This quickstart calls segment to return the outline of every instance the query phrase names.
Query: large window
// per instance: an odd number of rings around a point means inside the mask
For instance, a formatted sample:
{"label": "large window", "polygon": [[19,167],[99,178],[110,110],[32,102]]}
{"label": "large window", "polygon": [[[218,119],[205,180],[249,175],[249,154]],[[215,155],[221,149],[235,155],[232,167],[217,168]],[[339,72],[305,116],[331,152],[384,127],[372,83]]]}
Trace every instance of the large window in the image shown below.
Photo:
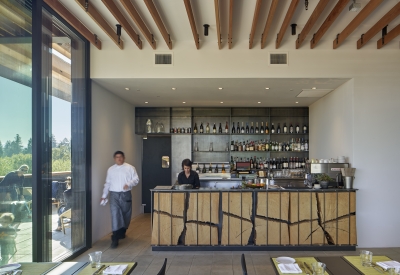
{"label": "large window", "polygon": [[86,208],[89,186],[90,146],[87,146],[90,135],[89,127],[90,115],[90,96],[88,76],[88,42],[78,35],[49,10],[41,6],[43,1],[21,0],[1,0],[0,5],[0,255],[0,264],[33,261],[54,261],[63,260],[91,244],[86,235],[90,228],[90,209]]}

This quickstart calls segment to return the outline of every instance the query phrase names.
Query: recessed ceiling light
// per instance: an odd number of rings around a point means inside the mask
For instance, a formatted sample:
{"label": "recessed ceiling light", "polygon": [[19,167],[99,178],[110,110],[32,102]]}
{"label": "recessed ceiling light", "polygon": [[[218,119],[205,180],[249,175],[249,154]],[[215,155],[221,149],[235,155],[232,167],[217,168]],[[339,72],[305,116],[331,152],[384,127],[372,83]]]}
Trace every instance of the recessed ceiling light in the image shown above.
{"label": "recessed ceiling light", "polygon": [[187,102],[182,102],[184,104]]}
{"label": "recessed ceiling light", "polygon": [[295,102],[296,104],[300,102]]}
{"label": "recessed ceiling light", "polygon": [[290,89],[290,91],[293,91],[293,89]]}
{"label": "recessed ceiling light", "polygon": [[258,102],[259,105],[261,102]]}
{"label": "recessed ceiling light", "polygon": [[125,90],[130,90],[130,88],[126,87]]}
{"label": "recessed ceiling light", "polygon": [[146,104],[148,104],[147,100],[145,103]]}
{"label": "recessed ceiling light", "polygon": [[264,89],[268,90],[271,88],[267,87]]}
{"label": "recessed ceiling light", "polygon": [[174,88],[173,86],[172,90],[176,90],[175,86]]}
{"label": "recessed ceiling light", "polygon": [[220,103],[222,104],[224,102],[221,101]]}
{"label": "recessed ceiling light", "polygon": [[220,87],[217,89],[221,90],[224,88]]}
{"label": "recessed ceiling light", "polygon": [[312,87],[312,89],[318,89],[316,87]]}

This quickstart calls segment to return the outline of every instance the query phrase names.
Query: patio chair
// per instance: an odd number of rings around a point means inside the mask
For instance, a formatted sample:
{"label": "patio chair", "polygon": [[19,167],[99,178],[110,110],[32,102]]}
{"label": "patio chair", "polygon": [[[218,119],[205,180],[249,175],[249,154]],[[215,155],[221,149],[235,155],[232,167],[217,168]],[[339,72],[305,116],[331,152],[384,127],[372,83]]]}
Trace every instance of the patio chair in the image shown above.
{"label": "patio chair", "polygon": [[167,258],[166,257],[164,263],[162,267],[158,273],[157,275],[165,275],[167,262]]}
{"label": "patio chair", "polygon": [[66,234],[65,232],[65,228],[70,227],[71,227],[71,213],[72,213],[71,209],[69,209],[61,214],[59,218],[61,222],[61,225],[63,233]]}
{"label": "patio chair", "polygon": [[244,254],[242,254],[241,257],[241,262],[243,275],[248,275],[247,270],[245,258]]}

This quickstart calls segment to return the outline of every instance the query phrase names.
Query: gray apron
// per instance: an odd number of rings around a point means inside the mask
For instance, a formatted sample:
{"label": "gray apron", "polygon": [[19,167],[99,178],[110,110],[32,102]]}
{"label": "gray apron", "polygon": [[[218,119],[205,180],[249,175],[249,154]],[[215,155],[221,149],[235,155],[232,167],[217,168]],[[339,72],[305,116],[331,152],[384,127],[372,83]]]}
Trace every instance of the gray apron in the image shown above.
{"label": "gray apron", "polygon": [[110,191],[110,195],[109,197],[110,201],[110,205],[112,220],[112,231],[116,231],[122,228],[128,229],[132,214],[132,198],[131,191],[121,192],[114,192]]}

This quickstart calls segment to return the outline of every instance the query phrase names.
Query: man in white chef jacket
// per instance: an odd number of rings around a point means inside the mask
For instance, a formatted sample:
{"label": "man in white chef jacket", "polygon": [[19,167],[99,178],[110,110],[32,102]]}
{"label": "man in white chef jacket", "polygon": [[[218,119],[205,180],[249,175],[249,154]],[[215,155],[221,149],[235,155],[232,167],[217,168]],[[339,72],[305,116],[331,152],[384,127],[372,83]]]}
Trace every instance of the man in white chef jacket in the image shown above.
{"label": "man in white chef jacket", "polygon": [[124,239],[126,231],[130,223],[132,212],[132,200],[131,189],[138,184],[139,180],[138,174],[133,166],[125,162],[125,157],[123,151],[118,151],[114,153],[114,158],[115,164],[108,169],[107,174],[106,181],[104,185],[103,194],[101,199],[101,203],[104,203],[104,201],[107,197],[109,195],[110,206],[112,219],[112,231],[113,231],[111,248],[117,248],[119,239]]}

